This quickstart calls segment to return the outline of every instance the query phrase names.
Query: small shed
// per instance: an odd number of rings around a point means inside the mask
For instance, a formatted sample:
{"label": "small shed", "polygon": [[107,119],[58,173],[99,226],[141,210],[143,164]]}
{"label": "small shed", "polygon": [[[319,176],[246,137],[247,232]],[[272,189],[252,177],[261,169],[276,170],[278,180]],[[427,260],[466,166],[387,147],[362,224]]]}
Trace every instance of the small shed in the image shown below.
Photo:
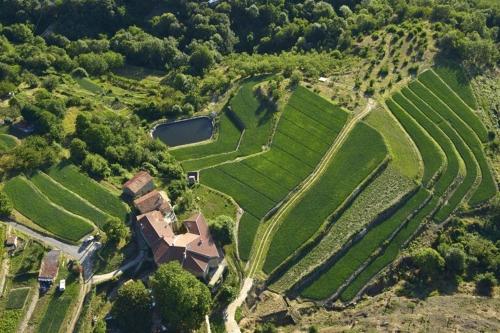
{"label": "small shed", "polygon": [[145,194],[153,190],[155,188],[152,176],[148,172],[144,171],[140,171],[135,175],[131,179],[124,183],[123,188],[123,192],[127,195],[131,197],[135,197],[139,195]]}
{"label": "small shed", "polygon": [[38,279],[39,283],[45,283],[52,284],[57,276],[58,275],[60,255],[61,250],[52,250],[46,254],[42,261]]}
{"label": "small shed", "polygon": [[187,173],[187,180],[188,184],[192,185],[198,182],[199,180],[199,173],[196,171],[191,171]]}
{"label": "small shed", "polygon": [[18,245],[18,237],[16,235],[12,235],[7,238],[5,242],[5,246],[6,246],[12,249],[16,249]]}

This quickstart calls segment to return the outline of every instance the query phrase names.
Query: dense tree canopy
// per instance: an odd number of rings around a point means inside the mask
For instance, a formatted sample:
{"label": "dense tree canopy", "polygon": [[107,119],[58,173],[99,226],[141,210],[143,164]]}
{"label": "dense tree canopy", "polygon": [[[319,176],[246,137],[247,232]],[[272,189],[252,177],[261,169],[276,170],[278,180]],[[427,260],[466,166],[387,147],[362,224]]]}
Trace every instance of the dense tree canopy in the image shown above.
{"label": "dense tree canopy", "polygon": [[123,332],[138,333],[148,331],[147,328],[151,326],[152,322],[152,317],[151,313],[152,305],[152,298],[149,292],[141,281],[129,281],[118,289],[118,293],[112,309],[112,313],[116,320],[120,328]]}
{"label": "dense tree canopy", "polygon": [[205,314],[208,314],[212,305],[212,300],[210,292],[206,285],[199,281],[190,273],[184,270],[178,262],[169,262],[171,263],[161,265],[151,278],[151,284],[155,300],[159,306],[160,312],[165,322],[176,332],[188,332],[199,327],[204,321]]}

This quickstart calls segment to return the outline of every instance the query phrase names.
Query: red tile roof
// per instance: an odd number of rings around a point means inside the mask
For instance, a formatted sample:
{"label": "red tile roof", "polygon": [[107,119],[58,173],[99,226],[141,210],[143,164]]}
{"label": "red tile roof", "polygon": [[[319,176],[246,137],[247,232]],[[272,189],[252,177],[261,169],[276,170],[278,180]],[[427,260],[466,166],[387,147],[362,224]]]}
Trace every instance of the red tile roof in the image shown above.
{"label": "red tile roof", "polygon": [[154,210],[158,210],[165,214],[171,212],[172,210],[169,199],[167,195],[164,191],[154,190],[134,200],[134,206],[143,214]]}
{"label": "red tile roof", "polygon": [[59,264],[60,250],[52,250],[46,254],[42,261],[38,279],[48,279],[53,280],[57,276],[59,268]]}
{"label": "red tile roof", "polygon": [[123,189],[128,189],[133,193],[137,193],[147,184],[153,179],[149,173],[145,171],[140,171],[132,178],[123,184]]}

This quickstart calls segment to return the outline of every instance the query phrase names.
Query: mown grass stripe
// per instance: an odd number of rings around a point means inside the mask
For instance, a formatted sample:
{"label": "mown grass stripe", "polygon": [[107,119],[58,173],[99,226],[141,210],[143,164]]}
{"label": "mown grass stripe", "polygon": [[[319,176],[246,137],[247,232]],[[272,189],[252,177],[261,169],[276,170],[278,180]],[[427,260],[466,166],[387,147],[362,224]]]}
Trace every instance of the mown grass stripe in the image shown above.
{"label": "mown grass stripe", "polygon": [[312,126],[316,128],[324,135],[330,133],[336,133],[340,132],[341,127],[333,129],[327,126],[320,122],[312,115],[308,114],[304,112],[300,108],[288,103],[282,116],[287,119],[299,122],[306,124],[310,124]]}
{"label": "mown grass stripe", "polygon": [[245,261],[249,259],[250,253],[253,243],[256,234],[260,223],[259,219],[248,212],[245,212],[241,218],[239,222],[238,233],[238,247],[240,259]]}
{"label": "mown grass stripe", "polygon": [[[408,88],[403,88],[402,93],[397,93],[393,95],[393,99],[421,125],[433,138],[439,145],[444,152],[446,159],[446,167],[439,178],[434,185],[434,194],[439,197],[443,196],[446,191],[453,183],[455,179],[459,174],[461,158],[449,137],[418,108],[417,105],[421,108],[425,107],[421,101],[419,101],[417,96],[412,93]],[[411,100],[407,98],[407,95]]]}
{"label": "mown grass stripe", "polygon": [[301,179],[287,170],[265,159],[261,158],[255,159],[250,158],[242,161],[242,164],[254,170],[263,177],[283,187],[288,191],[294,188]]}
{"label": "mown grass stripe", "polygon": [[55,204],[75,214],[83,217],[95,223],[98,227],[102,228],[110,216],[96,208],[96,207],[85,201],[58,183],[41,171],[37,171],[29,180],[46,196]]}
{"label": "mown grass stripe", "polygon": [[61,185],[85,199],[93,205],[105,212],[124,221],[128,213],[128,209],[120,198],[112,193],[97,182],[80,172],[77,167],[67,162],[63,162],[47,170],[47,174]]}
{"label": "mown grass stripe", "polygon": [[468,79],[463,69],[459,65],[448,63],[449,64],[440,65],[433,68],[434,72],[451,88],[457,93],[466,104],[473,109],[477,108],[477,104]]}

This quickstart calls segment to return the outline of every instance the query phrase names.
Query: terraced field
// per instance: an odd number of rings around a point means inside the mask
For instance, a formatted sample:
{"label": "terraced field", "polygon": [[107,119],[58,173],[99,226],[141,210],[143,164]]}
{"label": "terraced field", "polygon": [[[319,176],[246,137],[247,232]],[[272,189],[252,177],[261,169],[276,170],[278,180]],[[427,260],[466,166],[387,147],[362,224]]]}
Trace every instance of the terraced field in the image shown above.
{"label": "terraced field", "polygon": [[287,214],[273,238],[268,253],[263,269],[265,273],[270,273],[275,269],[312,237],[325,223],[330,216],[339,210],[353,192],[366,181],[371,174],[377,169],[387,156],[387,150],[381,135],[366,124],[359,123],[352,131],[346,141],[336,155],[322,177],[312,187],[292,210]]}
{"label": "terraced field", "polygon": [[75,215],[52,203],[28,180],[23,177],[19,176],[10,180],[5,184],[4,191],[12,201],[15,209],[35,223],[50,232],[64,239],[75,242],[93,230],[92,224],[87,220],[77,215]]}
{"label": "terraced field", "polygon": [[[124,219],[127,214],[127,209],[118,197],[78,171],[74,165],[59,165],[50,170],[52,177],[41,171],[37,171],[28,179],[23,176],[18,176],[9,180],[5,185],[4,190],[13,202],[15,209],[33,222],[54,235],[71,242],[75,242],[94,230],[94,225],[101,228],[112,215]],[[66,184],[71,183],[72,187],[64,186],[62,181]],[[76,180],[74,184],[71,179]]]}
{"label": "terraced field", "polygon": [[243,160],[202,170],[200,174],[200,182],[226,193],[234,198],[245,211],[243,220],[238,229],[239,239],[239,250],[241,258],[247,258],[260,220],[306,177],[310,174],[336,137],[347,120],[347,113],[306,89],[299,86],[292,95],[280,118],[270,151]]}
{"label": "terraced field", "polygon": [[262,147],[268,144],[271,131],[273,111],[267,108],[262,106],[255,96],[253,91],[255,86],[267,78],[268,77],[257,77],[245,80],[234,97],[230,101],[228,109],[223,112],[218,123],[219,129],[217,138],[214,142],[171,150],[172,154],[183,164],[184,169],[189,170],[199,170],[222,162],[231,160],[237,157],[255,153],[262,151]]}
{"label": "terraced field", "polygon": [[[426,71],[400,93],[396,93],[386,101],[387,107],[411,138],[419,152],[424,166],[419,189],[387,210],[390,200],[381,195],[380,202],[386,202],[385,208],[379,207],[385,214],[360,216],[352,211],[363,211],[363,207],[373,207],[368,195],[376,184],[387,183],[385,171],[359,194],[350,207],[343,212],[319,242],[308,247],[306,253],[287,265],[281,248],[292,248],[296,238],[300,238],[300,244],[311,242],[314,238],[302,229],[316,219],[317,212],[311,212],[306,216],[295,214],[301,222],[290,226],[290,232],[281,234],[279,230],[274,237],[281,238],[282,247],[271,245],[264,268],[265,273],[270,273],[279,266],[270,277],[271,289],[316,300],[337,299],[348,302],[358,295],[369,281],[389,264],[397,258],[401,248],[407,244],[425,221],[433,220],[438,223],[445,220],[464,202],[474,205],[484,202],[494,196],[497,191],[482,145],[487,139],[486,129],[473,110],[476,104],[469,86],[465,84],[456,68],[450,68]],[[396,159],[390,163],[399,163],[398,170],[412,169]],[[341,149],[352,150],[346,141]],[[336,167],[337,178],[343,169]],[[315,195],[316,202],[325,195]],[[311,197],[320,192],[310,190]],[[365,225],[366,232],[360,232]],[[336,177],[334,172],[329,178]],[[331,189],[338,190],[332,184]]]}

